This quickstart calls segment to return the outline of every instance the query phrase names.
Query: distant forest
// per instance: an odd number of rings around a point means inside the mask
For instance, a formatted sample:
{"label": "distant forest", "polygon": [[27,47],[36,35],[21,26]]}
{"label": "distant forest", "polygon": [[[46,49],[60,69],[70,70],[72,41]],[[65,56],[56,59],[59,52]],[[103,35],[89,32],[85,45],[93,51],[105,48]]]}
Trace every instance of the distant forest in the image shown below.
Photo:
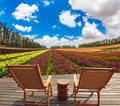
{"label": "distant forest", "polygon": [[[110,39],[106,39],[101,41],[97,41],[89,43],[79,45],[79,47],[93,47],[104,46],[116,44],[120,44],[120,37],[116,38]],[[53,46],[50,48],[75,48],[75,46],[65,45],[61,46]]]}
{"label": "distant forest", "polygon": [[79,45],[79,47],[91,47],[104,46],[116,44],[120,44],[120,37],[116,38],[110,39],[107,39],[99,41],[97,41],[89,43]]}
{"label": "distant forest", "polygon": [[17,32],[13,32],[12,29],[8,28],[6,23],[0,22],[0,45],[3,45],[8,47],[12,47],[27,48],[45,48],[45,46],[43,46],[38,43],[33,41],[33,39],[29,39],[28,37],[23,37]]}

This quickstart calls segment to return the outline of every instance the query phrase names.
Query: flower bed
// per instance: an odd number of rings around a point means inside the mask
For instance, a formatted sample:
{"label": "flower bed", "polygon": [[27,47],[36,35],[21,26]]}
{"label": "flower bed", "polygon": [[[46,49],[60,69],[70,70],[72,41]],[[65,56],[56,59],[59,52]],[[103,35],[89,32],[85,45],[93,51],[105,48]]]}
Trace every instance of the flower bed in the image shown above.
{"label": "flower bed", "polygon": [[116,51],[118,52],[86,52],[72,51],[62,50],[58,50],[59,53],[67,58],[73,62],[80,66],[95,67],[115,67],[119,70],[117,71],[120,71],[120,52]]}

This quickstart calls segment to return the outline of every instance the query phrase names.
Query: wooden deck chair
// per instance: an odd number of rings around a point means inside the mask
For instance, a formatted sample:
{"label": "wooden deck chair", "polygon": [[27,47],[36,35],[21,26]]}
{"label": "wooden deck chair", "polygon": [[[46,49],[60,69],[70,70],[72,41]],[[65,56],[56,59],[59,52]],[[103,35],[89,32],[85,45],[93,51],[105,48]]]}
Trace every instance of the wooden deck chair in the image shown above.
{"label": "wooden deck chair", "polygon": [[[100,92],[105,86],[108,82],[112,76],[115,70],[115,68],[99,68],[85,67],[81,67],[81,70],[79,80],[76,75],[76,74],[73,75],[74,79],[74,85],[73,89],[74,99],[74,106],[100,106]],[[84,103],[78,104],[77,105],[76,98],[77,95],[75,95],[79,92],[91,92],[91,97],[94,91],[95,92],[96,92],[98,96],[97,99],[97,104],[88,104]]]}
{"label": "wooden deck chair", "polygon": [[[7,65],[8,70],[11,74],[14,79],[17,83],[23,90],[24,92],[24,106],[29,106],[27,105],[32,106],[50,106],[50,91],[52,95],[51,79],[53,77],[49,75],[46,81],[43,80],[41,75],[41,71],[40,70],[39,65]],[[33,92],[37,90],[38,89],[43,90],[47,96],[47,100],[48,104],[43,104],[45,105],[41,104],[42,105],[28,104],[26,101],[26,93],[30,91],[30,92],[32,91]]]}

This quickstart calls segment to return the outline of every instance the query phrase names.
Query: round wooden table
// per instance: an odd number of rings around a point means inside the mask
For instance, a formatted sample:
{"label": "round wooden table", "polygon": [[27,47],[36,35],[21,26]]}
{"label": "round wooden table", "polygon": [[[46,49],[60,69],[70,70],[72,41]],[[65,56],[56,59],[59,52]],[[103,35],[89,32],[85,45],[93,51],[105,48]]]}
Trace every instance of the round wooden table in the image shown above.
{"label": "round wooden table", "polygon": [[60,79],[57,81],[57,85],[58,95],[58,99],[64,101],[66,101],[68,97],[67,94],[68,96],[69,85],[69,81],[66,79]]}

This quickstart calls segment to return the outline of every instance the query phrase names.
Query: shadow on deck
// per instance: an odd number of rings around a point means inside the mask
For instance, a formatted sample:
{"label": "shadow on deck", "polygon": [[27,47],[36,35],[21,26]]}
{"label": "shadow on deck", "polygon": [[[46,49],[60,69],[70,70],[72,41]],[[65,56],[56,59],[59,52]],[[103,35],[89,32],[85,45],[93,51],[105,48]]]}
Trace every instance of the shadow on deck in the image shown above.
{"label": "shadow on deck", "polygon": [[[70,75],[59,75],[53,76],[52,81],[53,96],[50,98],[51,104],[51,106],[73,106],[74,98],[73,94],[72,96],[73,84],[73,78],[72,74],[68,74]],[[0,106],[23,106],[23,92],[21,88],[17,87],[17,85],[13,79],[11,78],[4,78],[0,79]],[[106,88],[101,91],[100,106],[120,106],[120,73],[115,73],[108,84],[107,84]],[[67,79],[68,79],[70,83],[69,84],[68,98],[67,101],[62,101],[58,100],[57,93],[57,80],[62,78]],[[46,97],[42,91],[38,91],[40,92],[36,92],[34,96],[31,95],[31,91],[27,96],[28,96],[28,101],[34,103],[34,102],[38,104],[41,102],[44,103],[48,102],[46,101]],[[92,103],[96,103],[97,97],[96,93],[92,96],[91,97],[89,93],[79,93],[77,97],[77,102],[83,102]],[[41,97],[40,95],[42,95],[42,99]],[[46,78],[45,75],[44,78]]]}

